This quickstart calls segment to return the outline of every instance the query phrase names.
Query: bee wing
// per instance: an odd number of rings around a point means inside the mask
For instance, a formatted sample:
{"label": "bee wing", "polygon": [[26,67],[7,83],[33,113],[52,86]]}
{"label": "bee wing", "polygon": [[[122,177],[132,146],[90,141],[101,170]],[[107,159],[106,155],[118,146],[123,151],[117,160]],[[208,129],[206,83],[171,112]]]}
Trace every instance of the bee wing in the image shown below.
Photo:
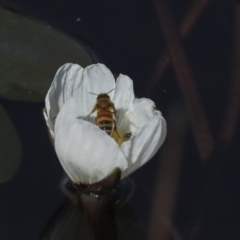
{"label": "bee wing", "polygon": [[114,120],[113,123],[112,128],[110,136],[113,137],[115,129],[116,129],[116,125]]}

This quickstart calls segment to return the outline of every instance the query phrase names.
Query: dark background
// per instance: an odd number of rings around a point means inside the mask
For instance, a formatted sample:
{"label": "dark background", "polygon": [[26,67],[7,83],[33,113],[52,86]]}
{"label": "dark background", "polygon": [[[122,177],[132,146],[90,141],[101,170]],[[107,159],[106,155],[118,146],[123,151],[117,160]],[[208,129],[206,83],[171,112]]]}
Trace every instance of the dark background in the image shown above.
{"label": "dark background", "polygon": [[[219,0],[210,2],[186,38],[182,43],[191,69],[193,73],[202,104],[214,139],[217,143],[214,152],[204,163],[200,158],[190,125],[186,126],[185,141],[182,145],[181,164],[181,170],[176,186],[176,201],[172,220],[174,227],[182,239],[198,239],[208,240],[223,239],[236,240],[240,238],[239,226],[240,222],[240,194],[239,190],[240,180],[240,170],[238,145],[239,141],[239,126],[235,128],[234,135],[229,145],[217,142],[228,106],[227,104],[234,65],[235,37],[234,2],[230,1]],[[150,97],[162,112],[168,123],[169,112],[172,106],[178,104],[185,106],[177,78],[172,67],[167,69],[161,79],[154,83],[154,88],[150,91],[146,91],[153,83],[152,75],[156,68],[156,64],[160,56],[167,48],[158,18],[158,13],[153,1],[147,0],[37,0],[1,0],[0,4],[28,16],[47,23],[79,39],[88,45],[88,50],[96,61],[104,62],[114,73],[122,73],[130,76],[134,81],[135,94],[139,97]],[[16,126],[21,141],[23,152],[22,164],[17,174],[14,178],[0,186],[0,239],[6,240],[37,239],[47,221],[63,200],[64,196],[60,190],[60,182],[63,172],[49,140],[42,114],[43,103],[32,103],[12,101],[0,98],[0,101]],[[154,158],[131,176],[135,185],[134,194],[128,203],[147,228],[151,229],[152,220],[151,216],[157,211],[154,207],[155,194],[159,186],[158,169],[161,163],[162,149]],[[193,0],[169,1],[175,23],[179,23],[192,5]],[[169,239],[177,239],[174,233],[169,232]],[[175,120],[180,117],[176,113]],[[171,130],[171,123],[167,129]]]}

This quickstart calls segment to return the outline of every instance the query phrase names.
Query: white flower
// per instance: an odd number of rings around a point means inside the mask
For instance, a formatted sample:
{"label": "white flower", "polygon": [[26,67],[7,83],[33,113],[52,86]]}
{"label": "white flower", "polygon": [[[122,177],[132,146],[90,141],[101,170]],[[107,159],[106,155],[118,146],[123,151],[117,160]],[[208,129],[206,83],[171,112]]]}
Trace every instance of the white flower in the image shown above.
{"label": "white flower", "polygon": [[[84,69],[80,66],[76,64],[64,64],[58,71],[47,94],[45,101],[46,106],[45,117],[50,132],[55,143],[55,149],[59,159],[65,171],[74,183],[86,183],[91,184],[100,181],[110,174],[116,167],[120,168],[122,173],[121,178],[125,177],[147,162],[157,151],[164,141],[166,134],[166,123],[160,112],[155,109],[154,103],[150,100],[145,98],[137,99],[134,96],[132,80],[127,76],[120,74],[116,81],[110,71],[105,65],[101,64],[90,65]],[[120,145],[108,135],[95,124],[96,112],[91,113],[96,102],[97,96],[92,94],[108,93],[110,91],[109,95],[116,108],[116,120],[117,130],[120,135],[132,132],[132,136]]]}

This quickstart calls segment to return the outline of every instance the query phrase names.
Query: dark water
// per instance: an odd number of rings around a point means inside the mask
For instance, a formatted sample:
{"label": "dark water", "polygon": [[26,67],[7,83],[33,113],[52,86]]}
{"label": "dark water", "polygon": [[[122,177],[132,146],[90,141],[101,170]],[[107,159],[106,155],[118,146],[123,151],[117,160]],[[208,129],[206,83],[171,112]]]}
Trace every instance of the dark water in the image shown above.
{"label": "dark water", "polygon": [[[192,116],[195,112],[189,112],[188,106],[173,67],[169,67],[158,81],[153,84],[157,61],[167,48],[166,42],[158,20],[156,8],[153,2],[144,0],[101,1],[63,0],[34,1],[26,0],[5,1],[1,0],[0,3],[28,16],[38,19],[56,27],[82,41],[89,43],[87,49],[96,61],[105,62],[113,72],[127,74],[134,80],[135,94],[139,97],[149,97],[154,101],[167,120],[169,134],[165,144],[154,158],[143,167],[131,175],[134,185],[134,192],[128,204],[150,232],[150,239],[179,239],[218,240],[225,239],[236,240],[240,238],[240,209],[239,205],[240,199],[239,127],[239,120],[235,125],[232,137],[227,141],[219,138],[227,123],[228,111],[233,106],[229,104],[229,96],[234,96],[234,91],[230,92],[232,84],[233,74],[237,53],[235,27],[235,5],[229,1],[211,1],[182,43],[191,69],[214,143],[216,147],[205,160],[201,159],[194,132],[191,127]],[[0,97],[0,103],[9,115],[16,128],[22,147],[22,162],[16,175],[9,181],[0,185],[0,239],[7,240],[38,239],[47,222],[62,203],[65,197],[59,187],[63,172],[49,140],[42,114],[43,103],[33,103],[9,100]],[[174,21],[178,24],[184,17],[192,5],[193,1],[170,1]],[[237,92],[237,84],[233,89]],[[172,220],[168,225],[168,218]]]}

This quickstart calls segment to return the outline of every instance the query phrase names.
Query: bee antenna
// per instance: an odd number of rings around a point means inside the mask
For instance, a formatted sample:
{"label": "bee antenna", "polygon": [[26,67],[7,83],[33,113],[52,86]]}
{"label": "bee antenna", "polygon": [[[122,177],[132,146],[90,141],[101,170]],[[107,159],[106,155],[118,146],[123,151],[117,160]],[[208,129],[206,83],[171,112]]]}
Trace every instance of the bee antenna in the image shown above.
{"label": "bee antenna", "polygon": [[106,93],[108,94],[114,90],[116,88],[114,88],[108,92]]}
{"label": "bee antenna", "polygon": [[95,95],[99,95],[91,92],[90,92],[88,93]]}

